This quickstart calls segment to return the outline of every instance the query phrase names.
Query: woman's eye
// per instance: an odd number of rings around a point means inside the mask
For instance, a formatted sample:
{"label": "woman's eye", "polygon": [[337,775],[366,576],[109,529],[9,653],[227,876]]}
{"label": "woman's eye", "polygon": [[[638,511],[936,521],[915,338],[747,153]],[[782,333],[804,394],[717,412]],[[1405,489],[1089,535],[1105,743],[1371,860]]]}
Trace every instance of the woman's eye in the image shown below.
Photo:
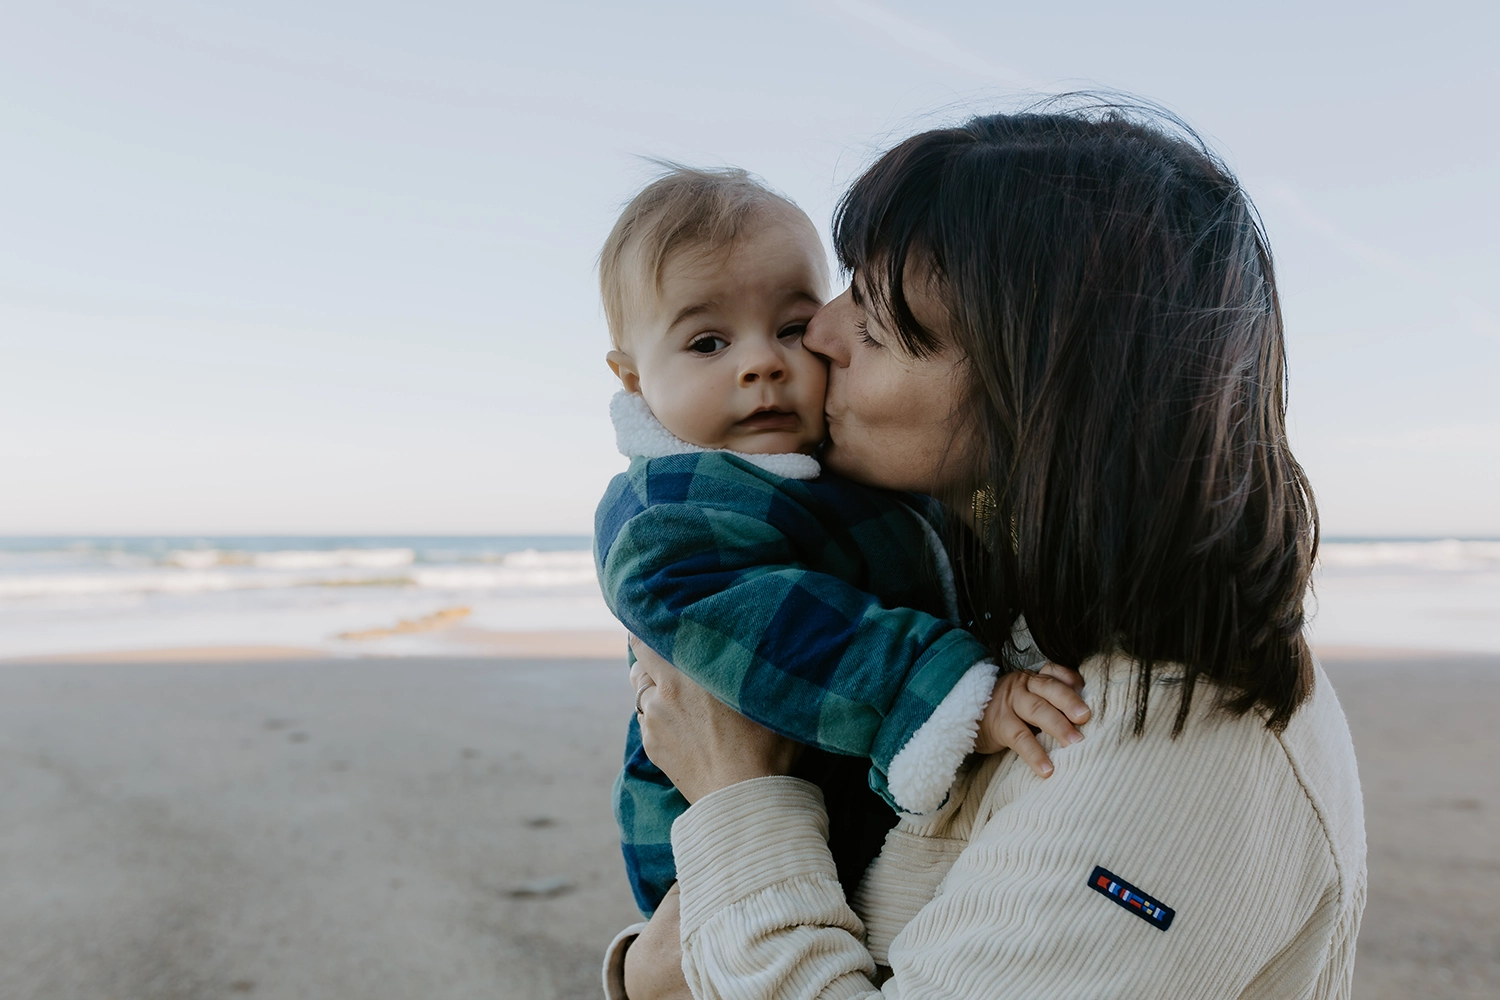
{"label": "woman's eye", "polygon": [[800,338],[806,333],[808,323],[794,323],[778,331],[778,338],[785,340]]}
{"label": "woman's eye", "polygon": [[713,335],[702,335],[689,344],[689,350],[698,353],[706,355],[715,353],[729,345],[724,338]]}
{"label": "woman's eye", "polygon": [[869,332],[867,320],[861,320],[857,326],[857,330],[861,343],[870,347],[881,347],[882,345]]}

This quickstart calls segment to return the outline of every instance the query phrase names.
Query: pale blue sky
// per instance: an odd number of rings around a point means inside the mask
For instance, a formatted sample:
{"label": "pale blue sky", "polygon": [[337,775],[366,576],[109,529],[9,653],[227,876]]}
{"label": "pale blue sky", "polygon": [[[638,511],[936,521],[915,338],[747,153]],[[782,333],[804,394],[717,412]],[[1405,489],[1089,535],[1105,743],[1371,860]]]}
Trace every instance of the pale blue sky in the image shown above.
{"label": "pale blue sky", "polygon": [[1261,206],[1279,262],[1289,333],[1294,435],[1333,534],[1500,534],[1500,145],[1493,96],[1500,88],[1496,6],[1269,3],[1220,11],[1200,3],[1042,5],[834,0],[723,4],[285,3],[62,2],[0,12],[0,532],[586,532],[602,486],[619,467],[605,411],[610,389],[592,260],[619,207],[650,172],[640,155],[749,167],[798,201],[824,229],[842,186],[894,139],[973,111],[1014,107],[1021,92],[1108,86],[1160,101],[1198,127],[1230,161]]}

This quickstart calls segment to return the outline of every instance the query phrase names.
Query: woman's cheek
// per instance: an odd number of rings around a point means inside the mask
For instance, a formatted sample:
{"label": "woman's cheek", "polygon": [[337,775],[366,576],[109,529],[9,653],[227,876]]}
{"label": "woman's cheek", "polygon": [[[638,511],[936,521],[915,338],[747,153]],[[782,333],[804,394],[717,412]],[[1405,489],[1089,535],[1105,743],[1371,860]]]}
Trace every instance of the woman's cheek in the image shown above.
{"label": "woman's cheek", "polygon": [[889,435],[883,426],[886,422],[885,387],[877,367],[856,358],[849,368],[833,370],[830,374],[826,406],[830,421],[828,432],[834,446],[828,453],[832,470],[842,475],[876,486],[884,485],[892,470],[888,467]]}
{"label": "woman's cheek", "polygon": [[901,467],[906,460],[905,451],[888,430],[870,426],[855,415],[831,427],[829,432],[834,445],[829,454],[831,471],[871,486],[889,488],[900,488]]}

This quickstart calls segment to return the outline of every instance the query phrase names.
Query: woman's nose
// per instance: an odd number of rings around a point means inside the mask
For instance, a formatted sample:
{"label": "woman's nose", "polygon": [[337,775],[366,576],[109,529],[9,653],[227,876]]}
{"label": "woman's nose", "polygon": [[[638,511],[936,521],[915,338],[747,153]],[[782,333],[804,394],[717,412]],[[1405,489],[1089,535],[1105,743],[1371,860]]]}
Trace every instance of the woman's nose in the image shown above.
{"label": "woman's nose", "polygon": [[844,367],[848,365],[850,354],[849,338],[842,331],[852,330],[857,319],[853,312],[857,307],[853,304],[851,293],[847,291],[822,306],[809,322],[803,337],[803,346],[837,366]]}

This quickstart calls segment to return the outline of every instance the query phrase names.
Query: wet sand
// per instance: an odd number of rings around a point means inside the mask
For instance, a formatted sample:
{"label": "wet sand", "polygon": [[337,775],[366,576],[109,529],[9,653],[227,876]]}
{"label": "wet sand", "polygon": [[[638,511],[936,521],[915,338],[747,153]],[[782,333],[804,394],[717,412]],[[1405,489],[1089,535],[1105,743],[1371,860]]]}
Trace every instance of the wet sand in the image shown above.
{"label": "wet sand", "polygon": [[390,1000],[476,998],[541,1000],[596,996],[599,952],[616,930],[637,917],[622,879],[608,796],[632,699],[620,661],[389,660],[7,665],[0,667],[0,865],[0,996],[12,1000],[205,1000],[218,997]]}
{"label": "wet sand", "polygon": [[[187,1000],[191,998],[595,998],[599,950],[635,914],[623,883],[607,797],[631,700],[619,660],[336,660],[0,664],[0,873],[0,996],[22,1000]],[[1356,975],[1356,997],[1494,997],[1500,988],[1500,658],[1382,659],[1347,650],[1328,662],[1359,748],[1369,822],[1371,889]]]}
{"label": "wet sand", "polygon": [[1357,1000],[1392,1000],[1411,997],[1491,1000],[1500,995],[1500,657],[1371,658],[1366,653],[1325,659],[1325,665],[1348,716],[1358,755],[1366,808],[1370,890],[1359,942],[1354,995]]}

